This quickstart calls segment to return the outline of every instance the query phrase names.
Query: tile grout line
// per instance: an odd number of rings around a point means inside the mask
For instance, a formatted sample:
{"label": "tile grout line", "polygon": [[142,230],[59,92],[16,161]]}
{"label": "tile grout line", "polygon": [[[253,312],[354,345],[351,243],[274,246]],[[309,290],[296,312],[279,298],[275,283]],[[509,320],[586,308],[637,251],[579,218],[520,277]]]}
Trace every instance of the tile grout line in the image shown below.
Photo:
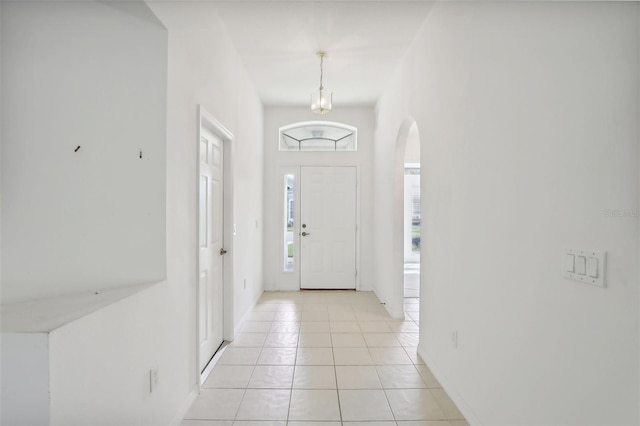
{"label": "tile grout line", "polygon": [[[300,333],[301,325],[298,331],[298,340],[295,349],[295,356],[293,362],[294,363],[293,368],[293,373],[290,392],[289,401],[287,412],[287,416],[285,421],[288,426],[291,413],[291,407],[293,396],[294,385],[296,372],[298,365],[297,359],[299,344],[300,337]],[[301,313],[300,318],[301,320],[302,315]]]}
{"label": "tile grout line", "polygon": [[[247,387],[246,386],[243,390],[243,393],[237,408],[235,411],[232,422],[234,423],[237,421],[237,417],[239,413],[243,401],[246,394]],[[248,387],[248,382],[247,385]]]}
{"label": "tile grout line", "polygon": [[336,394],[338,405],[339,414],[340,420],[341,425],[343,425],[343,416],[341,403],[340,398],[339,388],[337,374],[337,369],[334,349],[333,344],[333,337],[331,337],[332,346],[331,349],[333,361],[334,376],[335,380],[336,388]]}
{"label": "tile grout line", "polygon": [[381,390],[382,390],[389,408],[389,410],[392,415],[393,420],[396,424],[397,426],[397,421],[396,416],[392,408],[383,382],[380,376],[378,369],[379,366],[374,364],[374,369],[378,378],[380,382]]}

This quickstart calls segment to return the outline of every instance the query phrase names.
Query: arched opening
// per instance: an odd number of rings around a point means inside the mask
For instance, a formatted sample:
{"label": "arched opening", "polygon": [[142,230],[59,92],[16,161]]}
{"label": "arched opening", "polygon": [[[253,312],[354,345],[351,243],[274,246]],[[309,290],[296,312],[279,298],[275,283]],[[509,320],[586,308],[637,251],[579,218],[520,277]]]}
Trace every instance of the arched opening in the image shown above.
{"label": "arched opening", "polygon": [[418,324],[420,288],[420,256],[421,234],[420,199],[420,140],[418,128],[414,119],[410,117],[403,121],[398,133],[394,161],[394,231],[393,235],[394,247],[393,270],[393,304],[392,315],[397,318],[405,318],[405,315]]}

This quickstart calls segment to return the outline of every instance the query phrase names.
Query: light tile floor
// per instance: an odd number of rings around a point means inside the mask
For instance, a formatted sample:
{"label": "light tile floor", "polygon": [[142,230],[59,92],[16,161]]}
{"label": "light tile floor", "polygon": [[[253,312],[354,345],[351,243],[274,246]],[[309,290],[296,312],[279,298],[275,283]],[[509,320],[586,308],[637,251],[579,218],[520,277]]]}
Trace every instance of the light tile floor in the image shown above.
{"label": "light tile floor", "polygon": [[411,297],[420,298],[420,263],[405,263],[404,268],[404,297]]}
{"label": "light tile floor", "polygon": [[187,413],[183,426],[467,426],[464,418],[417,353],[419,298],[405,298],[406,320],[400,321],[391,319],[372,292],[344,291],[302,291],[298,292],[270,292],[264,293],[235,340],[226,347],[203,387],[200,395]]}

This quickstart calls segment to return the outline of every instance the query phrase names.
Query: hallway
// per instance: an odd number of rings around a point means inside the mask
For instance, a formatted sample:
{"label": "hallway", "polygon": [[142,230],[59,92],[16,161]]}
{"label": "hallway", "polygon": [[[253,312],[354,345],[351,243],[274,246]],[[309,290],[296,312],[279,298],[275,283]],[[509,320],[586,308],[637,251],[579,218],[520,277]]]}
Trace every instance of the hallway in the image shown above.
{"label": "hallway", "polygon": [[460,426],[467,425],[461,414],[416,352],[418,342],[417,307],[416,299],[406,299],[406,321],[392,320],[372,292],[332,291],[302,291],[298,292],[265,292],[244,323],[236,340],[227,346],[203,387],[200,395],[187,413],[183,426],[226,426],[247,421],[260,421],[279,426],[309,422],[321,422],[326,426],[345,424],[362,425],[364,421],[372,426],[408,425],[410,421],[429,421],[429,426]]}
{"label": "hallway", "polygon": [[420,295],[420,263],[405,263],[404,268],[404,291],[405,303],[409,297],[410,298],[419,299]]}

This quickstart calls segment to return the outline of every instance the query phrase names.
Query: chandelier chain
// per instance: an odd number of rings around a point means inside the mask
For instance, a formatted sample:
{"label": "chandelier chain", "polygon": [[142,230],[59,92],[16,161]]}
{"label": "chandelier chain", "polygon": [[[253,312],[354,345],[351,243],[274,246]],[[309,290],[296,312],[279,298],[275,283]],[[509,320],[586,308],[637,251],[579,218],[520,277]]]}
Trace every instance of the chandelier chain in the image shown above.
{"label": "chandelier chain", "polygon": [[332,92],[329,97],[325,96],[324,91],[324,57],[326,56],[326,52],[322,51],[318,51],[316,54],[320,60],[320,82],[319,91],[315,97],[313,93],[311,96],[311,111],[321,114],[331,111],[332,105]]}
{"label": "chandelier chain", "polygon": [[323,90],[323,63],[324,55],[320,55],[320,90]]}

